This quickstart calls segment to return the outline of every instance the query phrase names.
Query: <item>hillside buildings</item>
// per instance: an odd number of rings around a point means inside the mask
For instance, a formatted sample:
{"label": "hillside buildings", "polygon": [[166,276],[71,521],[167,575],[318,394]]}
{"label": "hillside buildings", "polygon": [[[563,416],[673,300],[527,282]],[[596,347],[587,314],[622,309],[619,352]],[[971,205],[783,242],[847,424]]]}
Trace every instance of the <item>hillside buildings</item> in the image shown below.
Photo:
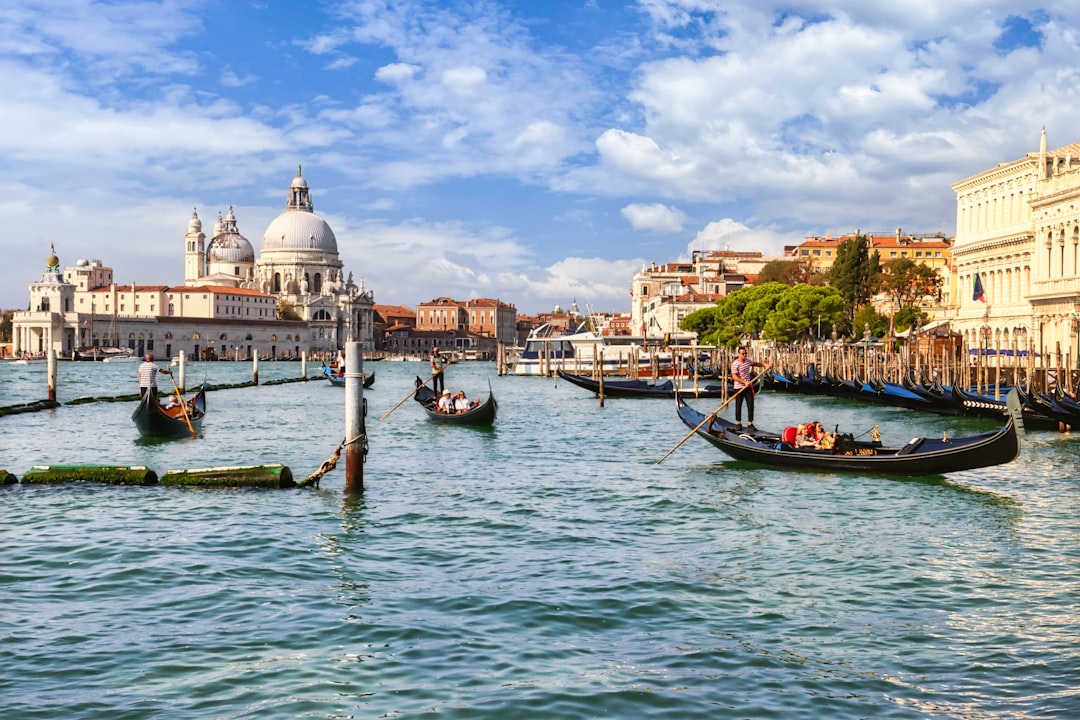
{"label": "hillside buildings", "polygon": [[[30,310],[14,313],[13,326],[13,354],[42,354],[51,348],[61,357],[93,354],[97,348],[122,348],[139,355],[149,351],[168,358],[183,351],[191,358],[296,358],[302,353],[334,353],[350,340],[360,342],[367,351],[373,349],[373,293],[343,273],[335,236],[328,224],[314,212],[307,183],[299,170],[289,189],[284,212],[271,222],[264,233],[259,256],[239,230],[233,208],[216,222],[209,240],[196,211],[189,220],[184,237],[184,285],[116,284],[112,269],[98,260],[80,259],[62,271],[55,250],[50,253],[41,280],[30,284]],[[291,310],[292,319],[278,319],[278,306]]]}

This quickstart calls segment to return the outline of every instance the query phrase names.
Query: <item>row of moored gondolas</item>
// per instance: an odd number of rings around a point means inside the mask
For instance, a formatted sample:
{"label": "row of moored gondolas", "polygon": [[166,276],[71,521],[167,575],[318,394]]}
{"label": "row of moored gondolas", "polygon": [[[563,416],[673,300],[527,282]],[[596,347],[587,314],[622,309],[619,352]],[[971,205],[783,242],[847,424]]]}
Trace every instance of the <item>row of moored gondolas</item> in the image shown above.
{"label": "row of moored gondolas", "polygon": [[[900,384],[877,378],[868,380],[859,378],[849,379],[815,373],[812,367],[808,374],[788,375],[778,372],[769,373],[765,382],[766,386],[777,391],[845,398],[948,415],[960,415],[1000,420],[1007,415],[1005,397],[1010,388],[1000,388],[1000,398],[952,385],[946,386],[935,380],[916,380],[912,372],[907,373]],[[1080,401],[1063,391],[1051,392],[1037,392],[1016,386],[1022,404],[1025,428],[1035,430],[1061,430],[1063,425],[1080,428]]]}

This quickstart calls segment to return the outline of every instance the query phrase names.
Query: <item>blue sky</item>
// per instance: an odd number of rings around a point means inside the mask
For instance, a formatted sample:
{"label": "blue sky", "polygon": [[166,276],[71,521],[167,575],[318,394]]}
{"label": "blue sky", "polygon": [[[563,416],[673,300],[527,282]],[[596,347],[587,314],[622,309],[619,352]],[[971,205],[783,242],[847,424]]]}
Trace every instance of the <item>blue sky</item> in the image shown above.
{"label": "blue sky", "polygon": [[0,203],[8,228],[0,237],[0,308],[23,308],[53,242],[64,266],[86,257],[113,266],[119,283],[183,284],[183,234],[194,207],[207,227],[233,205],[240,230],[258,251],[265,226],[284,208],[288,185],[301,164],[317,211],[335,229],[344,266],[374,291],[377,303],[414,305],[438,296],[499,298],[530,314],[575,301],[600,312],[628,310],[630,277],[645,263],[683,260],[695,249],[760,250],[771,255],[809,235],[855,231],[955,232],[954,182],[1036,150],[1044,126],[1051,149],[1079,141],[1080,5],[1058,0],[1037,6],[1013,0],[774,2],[770,0],[504,0],[497,2],[161,0],[157,1],[7,0],[0,9]]}

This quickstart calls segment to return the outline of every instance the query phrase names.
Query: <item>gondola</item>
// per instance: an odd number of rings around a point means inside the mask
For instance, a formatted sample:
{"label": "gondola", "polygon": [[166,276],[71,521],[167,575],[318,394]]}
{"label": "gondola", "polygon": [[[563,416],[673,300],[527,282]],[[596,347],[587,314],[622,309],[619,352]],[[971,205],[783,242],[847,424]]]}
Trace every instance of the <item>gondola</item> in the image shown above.
{"label": "gondola", "polygon": [[[723,385],[712,384],[701,386],[696,390],[691,386],[678,389],[670,379],[654,384],[644,380],[610,379],[603,380],[603,393],[605,397],[632,397],[673,398],[678,393],[689,397],[708,398],[719,398],[725,396]],[[599,395],[601,389],[599,380],[558,370],[556,375],[570,383]],[[734,391],[729,389],[728,395]]]}
{"label": "gondola", "polygon": [[459,413],[450,413],[438,412],[435,408],[438,398],[433,390],[427,386],[421,378],[416,377],[416,390],[413,397],[423,408],[430,420],[437,423],[446,424],[479,426],[493,424],[496,417],[497,404],[494,395],[489,386],[489,395],[487,399],[475,407],[465,412]]}
{"label": "gondola", "polygon": [[155,393],[144,393],[137,408],[133,413],[132,418],[141,436],[149,438],[176,438],[190,436],[199,432],[206,410],[205,388],[201,386],[188,403],[188,412],[186,417],[180,404],[168,409],[162,406],[160,402],[161,396]]}
{"label": "gondola", "polygon": [[[323,365],[322,372],[333,386],[345,387],[345,378],[344,374],[337,374],[333,369]],[[363,388],[370,388],[374,382],[375,378],[374,370],[371,374],[364,373]]]}
{"label": "gondola", "polygon": [[733,458],[778,467],[824,471],[852,471],[893,475],[935,475],[992,466],[1010,462],[1018,456],[1020,449],[1020,432],[1023,428],[1022,410],[1017,393],[1013,390],[1007,398],[1008,411],[1006,424],[997,430],[974,435],[939,439],[918,437],[899,447],[884,446],[877,440],[863,441],[841,434],[836,439],[834,448],[828,449],[797,447],[787,440],[787,436],[758,430],[737,430],[734,424],[718,417],[709,422],[707,416],[686,404],[683,398],[677,398],[677,412],[683,423],[709,442]]}

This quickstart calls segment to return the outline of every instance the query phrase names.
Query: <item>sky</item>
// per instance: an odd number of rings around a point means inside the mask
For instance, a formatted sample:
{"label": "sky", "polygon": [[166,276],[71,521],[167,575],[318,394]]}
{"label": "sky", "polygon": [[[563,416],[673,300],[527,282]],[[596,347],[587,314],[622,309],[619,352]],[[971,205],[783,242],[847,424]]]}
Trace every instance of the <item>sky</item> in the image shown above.
{"label": "sky", "polygon": [[118,284],[183,285],[184,232],[194,209],[207,229],[233,206],[239,229],[258,253],[266,225],[284,210],[289,185],[301,165],[316,211],[334,229],[344,267],[373,291],[376,303],[413,306],[437,297],[501,299],[530,314],[571,305],[598,312],[629,311],[631,278],[644,264],[685,261],[693,250],[759,251],[774,256],[808,236],[862,232],[955,233],[955,182],[1036,151],[1044,128],[1050,149],[1080,141],[1080,4],[1072,0],[840,0],[819,2],[744,0],[158,0],[6,0],[0,7],[0,204],[8,229],[0,234],[0,308],[26,308],[29,283],[40,279],[51,244],[65,267],[84,257],[113,267]]}

